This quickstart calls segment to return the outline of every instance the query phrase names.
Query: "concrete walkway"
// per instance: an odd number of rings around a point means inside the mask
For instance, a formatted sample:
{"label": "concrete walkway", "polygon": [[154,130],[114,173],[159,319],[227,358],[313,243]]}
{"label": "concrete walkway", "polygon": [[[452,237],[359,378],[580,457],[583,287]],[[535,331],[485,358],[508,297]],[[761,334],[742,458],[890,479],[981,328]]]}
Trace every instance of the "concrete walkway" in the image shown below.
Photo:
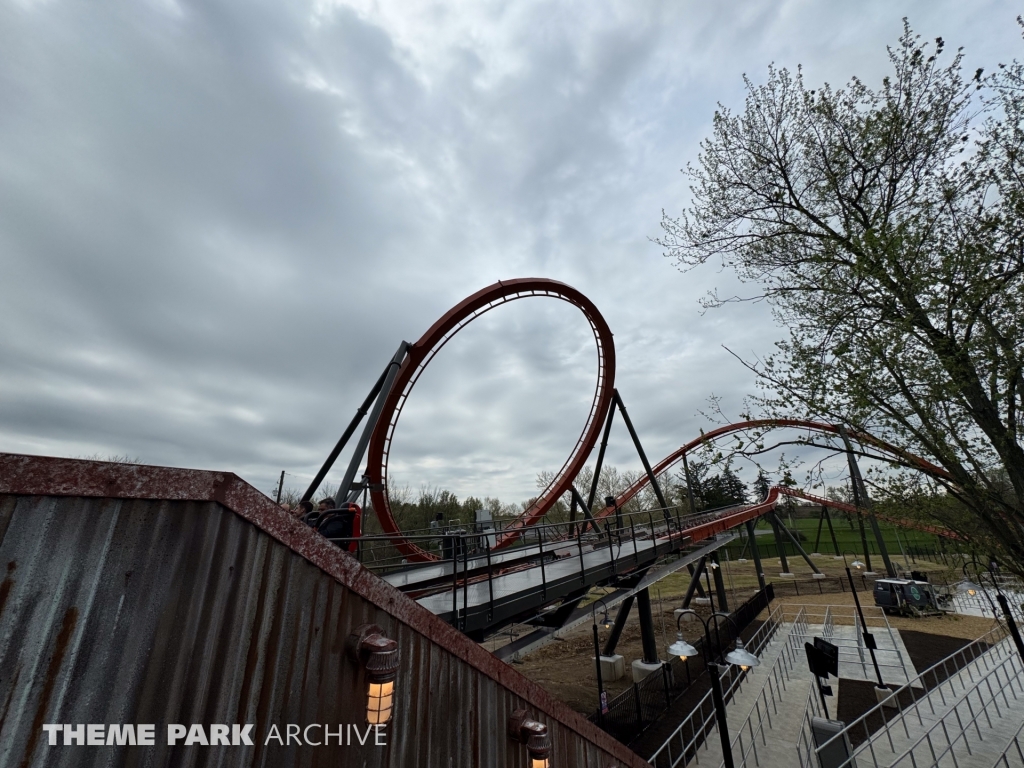
{"label": "concrete walkway", "polygon": [[[734,760],[741,766],[745,757],[748,763],[766,768],[791,768],[795,754],[794,749],[800,731],[804,706],[812,680],[807,672],[803,646],[807,632],[813,632],[814,626],[789,624],[783,629],[761,657],[761,665],[751,670],[741,690],[736,693],[727,706],[727,716]],[[701,765],[718,766],[722,764],[721,739],[716,728],[699,751],[694,762]]]}

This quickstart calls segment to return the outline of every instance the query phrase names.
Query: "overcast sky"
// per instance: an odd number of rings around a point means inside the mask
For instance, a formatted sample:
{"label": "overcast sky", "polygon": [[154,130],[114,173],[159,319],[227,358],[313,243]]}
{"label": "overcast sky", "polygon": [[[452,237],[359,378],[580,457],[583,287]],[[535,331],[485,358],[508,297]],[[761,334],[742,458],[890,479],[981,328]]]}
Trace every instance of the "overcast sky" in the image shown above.
{"label": "overcast sky", "polygon": [[[297,489],[313,475],[401,340],[414,341],[455,302],[498,279],[540,275],[567,282],[594,300],[615,334],[619,388],[652,461],[662,457],[710,425],[698,412],[713,393],[735,417],[754,382],[722,346],[744,354],[767,350],[783,334],[762,305],[741,305],[702,315],[697,301],[711,286],[733,286],[732,277],[711,266],[682,275],[655,246],[662,209],[677,214],[689,197],[681,168],[695,160],[717,103],[741,107],[743,73],[761,82],[769,64],[804,69],[808,83],[844,83],[854,73],[875,86],[887,69],[885,46],[897,40],[905,14],[921,35],[965,47],[969,71],[1022,55],[1012,2],[955,1],[537,2],[233,2],[0,0],[0,451],[65,456],[126,454],[147,463],[232,471],[269,493],[282,469]],[[401,482],[518,502],[531,494],[537,472],[560,467],[583,427],[595,381],[596,351],[584,317],[561,302],[527,299],[500,308],[472,324],[444,349],[414,390],[397,429],[390,472]],[[623,468],[640,467],[621,423],[614,434],[609,460]]]}

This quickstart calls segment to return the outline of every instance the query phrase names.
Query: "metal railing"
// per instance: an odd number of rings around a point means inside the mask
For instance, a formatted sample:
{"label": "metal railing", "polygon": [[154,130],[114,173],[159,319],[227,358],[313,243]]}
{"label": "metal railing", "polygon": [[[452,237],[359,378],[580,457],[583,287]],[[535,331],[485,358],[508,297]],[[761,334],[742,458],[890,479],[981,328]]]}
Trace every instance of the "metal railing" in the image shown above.
{"label": "metal railing", "polygon": [[1024,722],[1011,738],[1005,749],[992,765],[992,768],[1019,768],[1024,765]]}
{"label": "metal railing", "polygon": [[[999,718],[1003,716],[1002,709],[1011,706],[1007,692],[1017,703],[1019,694],[1024,694],[1021,684],[1022,670],[1017,654],[1012,654],[997,664],[950,706],[940,719],[890,763],[885,763],[894,767],[902,765],[930,765],[939,766],[948,757],[955,766],[959,765],[954,749],[962,744],[968,755],[972,754],[971,746],[972,730],[979,741],[984,739],[979,722],[983,719],[988,729],[993,729],[992,714]],[[1000,697],[1004,704],[1000,708]]]}
{"label": "metal railing", "polygon": [[[892,735],[902,730],[904,739],[911,739],[911,728],[925,728],[922,712],[926,710],[930,718],[946,712],[954,703],[953,696],[966,693],[980,685],[984,676],[1015,653],[1015,648],[1006,639],[1008,634],[1004,625],[998,623],[992,630],[924,671],[893,692],[885,702],[876,705],[848,724],[843,731],[815,747],[811,726],[811,718],[825,716],[814,690],[809,692],[798,748],[800,766],[815,768],[820,764],[815,756],[832,748],[840,739],[847,738],[854,747],[852,757],[841,765],[853,765],[855,760],[874,761],[865,764],[880,765],[876,755],[884,740],[891,755],[899,754]],[[911,726],[909,719],[916,721],[916,726]]]}
{"label": "metal railing", "polygon": [[[845,664],[853,663],[860,667],[866,679],[872,666],[863,636],[864,628],[856,611],[852,606],[835,606],[805,605],[808,626],[821,626],[820,637],[838,646],[840,663]],[[911,671],[907,668],[905,655],[900,649],[896,634],[883,610],[876,606],[863,606],[868,629],[877,637],[888,637],[888,647],[880,644],[875,651],[879,667],[889,679],[895,674],[902,682],[911,679]],[[801,637],[801,641],[810,640],[813,633],[808,629]],[[853,637],[842,631],[844,627],[853,629]],[[790,608],[797,607],[791,604]]]}
{"label": "metal railing", "polygon": [[[404,539],[425,548],[437,545],[443,557],[432,563],[437,575],[430,579],[414,580],[402,589],[415,592],[417,599],[434,594],[451,594],[450,624],[465,631],[467,610],[486,606],[487,617],[495,615],[495,602],[522,591],[522,583],[505,592],[494,580],[519,570],[533,569],[539,578],[528,586],[544,601],[554,580],[563,588],[569,579],[579,579],[571,585],[576,588],[588,586],[587,570],[596,568],[603,569],[606,577],[632,571],[640,564],[672,551],[680,551],[690,542],[686,531],[713,520],[735,507],[688,515],[679,514],[679,508],[646,510],[641,512],[616,514],[601,521],[583,520],[535,525],[522,530],[523,537],[513,545],[499,550],[493,547],[495,534],[484,532],[435,532],[429,535],[403,535]],[[392,546],[391,537],[385,535],[329,539],[343,549],[354,548],[356,557],[362,560],[377,546]],[[486,583],[486,599],[470,603],[470,586]],[[395,571],[395,563],[378,559],[375,564],[381,569]],[[608,552],[607,561],[594,558],[591,553]],[[571,559],[579,564],[574,568],[565,566]]]}
{"label": "metal railing", "polygon": [[793,629],[802,628],[806,632],[806,611],[802,608],[795,618],[785,645],[767,673],[765,682],[758,693],[754,703],[731,743],[735,767],[746,766],[749,758],[753,756],[755,765],[759,765],[758,742],[759,738],[762,746],[767,747],[766,724],[768,729],[773,728],[772,716],[778,714],[778,705],[787,689],[786,683],[791,680],[790,674],[799,657],[792,641]]}
{"label": "metal railing", "polygon": [[[711,690],[709,690],[696,705],[689,715],[680,722],[673,732],[647,760],[658,768],[675,768],[690,759],[700,762],[699,748],[717,728]],[[748,649],[760,657],[769,644],[776,636],[784,621],[784,607],[776,606],[766,621],[747,645]],[[750,675],[728,665],[722,673],[723,697],[727,702],[738,691],[740,684]],[[782,653],[794,658],[796,650],[787,636]],[[797,615],[794,627],[802,620],[803,611]],[[763,687],[759,697],[763,694]]]}

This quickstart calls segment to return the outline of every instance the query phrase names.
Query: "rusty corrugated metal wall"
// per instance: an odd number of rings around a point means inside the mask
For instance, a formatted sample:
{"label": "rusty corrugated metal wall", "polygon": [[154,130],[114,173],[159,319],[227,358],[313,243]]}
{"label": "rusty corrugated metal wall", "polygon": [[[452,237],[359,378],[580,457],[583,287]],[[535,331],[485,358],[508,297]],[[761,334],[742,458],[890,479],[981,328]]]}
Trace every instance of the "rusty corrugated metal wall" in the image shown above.
{"label": "rusty corrugated metal wall", "polygon": [[[550,728],[553,744],[552,767],[648,765],[556,700],[278,510],[270,501],[232,476],[198,472],[185,483],[175,478],[188,471],[152,469],[144,478],[116,465],[0,456],[0,766],[212,766],[527,767],[526,749],[510,741],[504,729],[510,712],[523,706]],[[387,733],[387,746],[264,746],[270,724],[327,724],[364,722],[365,688],[361,670],[344,649],[349,634],[362,623],[377,623],[399,642],[401,653],[395,713]],[[43,723],[156,723],[157,743],[151,747],[48,746]],[[252,747],[166,746],[166,723],[256,723]],[[66,475],[72,470],[90,474],[78,484]],[[50,485],[62,496],[38,493]]]}

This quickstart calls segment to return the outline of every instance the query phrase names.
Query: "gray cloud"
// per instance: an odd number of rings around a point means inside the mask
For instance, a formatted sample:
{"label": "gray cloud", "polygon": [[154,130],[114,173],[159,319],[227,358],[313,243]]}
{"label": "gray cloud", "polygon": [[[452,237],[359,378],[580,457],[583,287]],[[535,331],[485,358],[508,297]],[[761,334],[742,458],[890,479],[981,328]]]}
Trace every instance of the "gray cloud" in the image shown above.
{"label": "gray cloud", "polygon": [[[679,210],[688,196],[679,167],[694,160],[717,101],[740,106],[744,71],[758,80],[768,64],[803,65],[810,81],[878,78],[885,69],[884,46],[897,38],[903,14],[925,35],[967,47],[970,67],[1011,59],[1020,44],[1006,3],[874,2],[843,8],[823,2],[700,4],[448,4],[158,2],[91,5],[52,0],[0,6],[0,358],[0,450],[66,455],[126,453],[151,463],[233,470],[267,491],[285,468],[297,487],[314,472],[401,339],[414,340],[453,303],[496,279],[538,274],[571,283],[595,300],[616,334],[620,389],[652,459],[663,456],[708,424],[697,412],[713,392],[736,414],[754,382],[722,346],[747,356],[782,336],[761,304],[701,315],[696,300],[714,285],[745,289],[712,267],[680,275],[652,244],[662,209]],[[399,426],[392,469],[402,481],[518,500],[530,494],[537,471],[559,468],[583,426],[594,385],[594,347],[584,321],[570,307],[527,299],[484,316],[446,347],[417,387]],[[620,466],[640,466],[620,424],[608,457]]]}

